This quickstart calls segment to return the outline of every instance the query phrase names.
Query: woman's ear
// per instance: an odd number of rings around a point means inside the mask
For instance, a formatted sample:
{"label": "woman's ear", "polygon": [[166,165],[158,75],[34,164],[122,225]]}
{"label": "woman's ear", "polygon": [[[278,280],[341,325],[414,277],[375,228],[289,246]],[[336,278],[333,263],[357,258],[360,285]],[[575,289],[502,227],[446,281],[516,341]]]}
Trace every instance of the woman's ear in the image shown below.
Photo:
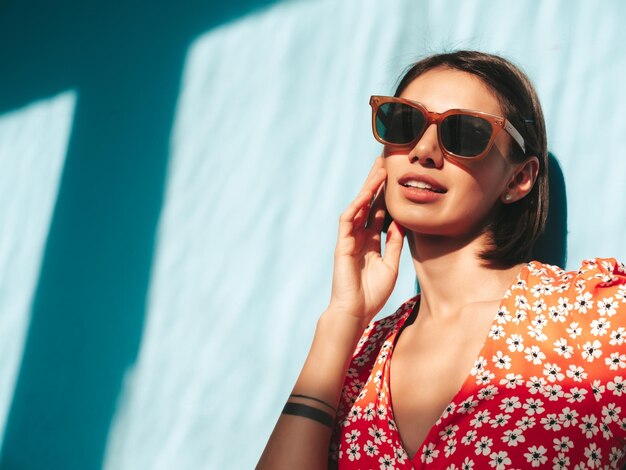
{"label": "woman's ear", "polygon": [[539,161],[536,156],[532,156],[516,166],[506,186],[505,190],[501,196],[501,201],[506,204],[515,202],[521,199],[531,192],[532,189],[537,178],[539,167]]}

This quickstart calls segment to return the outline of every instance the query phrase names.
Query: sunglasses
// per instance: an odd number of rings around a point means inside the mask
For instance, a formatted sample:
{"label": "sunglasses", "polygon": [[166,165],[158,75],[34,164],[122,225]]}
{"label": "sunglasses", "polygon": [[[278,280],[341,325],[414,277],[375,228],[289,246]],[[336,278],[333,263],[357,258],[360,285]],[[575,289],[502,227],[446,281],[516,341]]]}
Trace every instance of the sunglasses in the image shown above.
{"label": "sunglasses", "polygon": [[458,109],[451,109],[441,113],[431,112],[420,103],[397,97],[372,96],[369,103],[372,108],[372,125],[375,138],[383,144],[393,146],[414,146],[420,139],[431,124],[437,124],[437,133],[439,146],[443,154],[449,157],[470,160],[478,160],[488,154],[500,130],[505,129],[525,153],[525,146],[523,137],[508,120],[502,117],[482,112]]}

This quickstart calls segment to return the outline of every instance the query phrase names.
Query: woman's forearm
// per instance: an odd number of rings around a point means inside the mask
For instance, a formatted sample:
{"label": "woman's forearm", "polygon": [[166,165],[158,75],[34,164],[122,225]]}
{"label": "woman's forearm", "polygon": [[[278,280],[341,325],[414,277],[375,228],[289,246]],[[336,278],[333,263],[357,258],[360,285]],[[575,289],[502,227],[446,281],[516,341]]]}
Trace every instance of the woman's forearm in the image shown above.
{"label": "woman's forearm", "polygon": [[[337,408],[343,383],[353,351],[365,327],[359,319],[327,310],[319,319],[310,351],[291,395],[302,395],[324,401],[326,405],[310,398],[290,397],[289,402],[315,408],[334,417],[334,413],[329,407]],[[331,427],[313,419],[297,415],[281,414],[258,464],[257,469],[322,469],[327,467],[328,451],[332,431]]]}

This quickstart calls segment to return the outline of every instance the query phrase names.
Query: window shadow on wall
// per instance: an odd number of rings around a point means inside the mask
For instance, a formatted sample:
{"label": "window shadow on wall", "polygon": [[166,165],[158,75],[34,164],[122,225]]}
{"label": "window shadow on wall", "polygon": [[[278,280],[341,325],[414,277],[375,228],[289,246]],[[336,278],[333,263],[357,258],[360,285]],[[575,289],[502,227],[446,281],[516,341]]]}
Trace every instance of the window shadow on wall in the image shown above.
{"label": "window shadow on wall", "polygon": [[169,142],[187,49],[196,37],[217,26],[269,4],[274,0],[243,0],[220,3],[194,0],[138,2],[114,1],[95,6],[90,2],[68,1],[60,8],[52,2],[34,1],[0,3],[0,62],[2,66],[2,86],[0,90],[0,115],[66,89],[76,89],[79,97],[69,146],[36,291],[21,366],[3,440],[0,469],[101,469],[110,426],[126,370],[135,362],[141,342],[157,224],[162,205],[169,153]]}

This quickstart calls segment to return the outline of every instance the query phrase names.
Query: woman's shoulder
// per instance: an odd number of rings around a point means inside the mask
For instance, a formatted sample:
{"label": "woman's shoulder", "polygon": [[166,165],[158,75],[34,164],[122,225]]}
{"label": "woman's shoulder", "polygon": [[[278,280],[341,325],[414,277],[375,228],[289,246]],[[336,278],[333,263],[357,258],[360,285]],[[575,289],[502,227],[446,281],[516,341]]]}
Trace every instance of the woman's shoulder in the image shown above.
{"label": "woman's shoulder", "polygon": [[578,269],[572,270],[565,270],[557,266],[550,265],[535,261],[528,263],[527,269],[518,281],[516,288],[523,288],[531,299],[543,300],[548,304],[552,299],[557,305],[569,307],[572,303],[585,314],[587,310],[595,311],[601,315],[605,313],[611,315],[618,312],[626,312],[626,265],[614,258],[594,258],[584,260]]}
{"label": "woman's shoulder", "polygon": [[557,266],[546,264],[539,261],[531,261],[528,265],[528,278],[536,283],[549,284],[570,284],[580,288],[584,285],[590,288],[598,289],[624,286],[626,283],[626,265],[614,258],[593,258],[583,260],[579,268],[572,270],[565,270]]}

